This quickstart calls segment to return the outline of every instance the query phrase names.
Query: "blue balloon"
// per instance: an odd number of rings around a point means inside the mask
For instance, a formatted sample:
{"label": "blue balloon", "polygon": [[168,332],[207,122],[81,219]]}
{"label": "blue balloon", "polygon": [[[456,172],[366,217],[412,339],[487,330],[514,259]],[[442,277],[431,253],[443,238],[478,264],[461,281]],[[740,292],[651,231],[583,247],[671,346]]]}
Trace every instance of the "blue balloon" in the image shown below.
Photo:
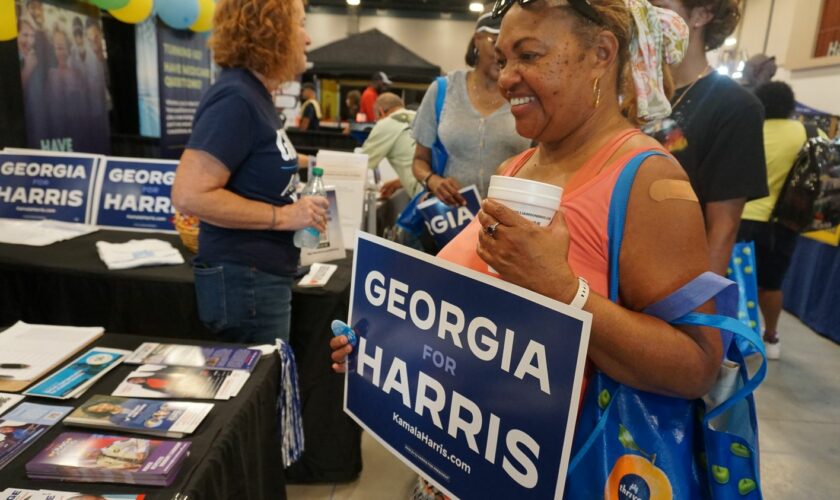
{"label": "blue balloon", "polygon": [[198,17],[199,13],[199,5],[198,0],[155,0],[155,11],[162,21],[169,26],[175,29],[187,29],[194,24]]}

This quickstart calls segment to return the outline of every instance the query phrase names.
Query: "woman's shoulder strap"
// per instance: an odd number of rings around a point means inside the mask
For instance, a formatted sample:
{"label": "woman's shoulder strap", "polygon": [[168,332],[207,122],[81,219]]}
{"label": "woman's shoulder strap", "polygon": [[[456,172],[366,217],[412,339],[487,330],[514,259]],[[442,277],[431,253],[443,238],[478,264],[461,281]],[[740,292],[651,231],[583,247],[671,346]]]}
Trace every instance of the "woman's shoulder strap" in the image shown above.
{"label": "woman's shoulder strap", "polygon": [[619,279],[619,260],[621,244],[623,239],[627,208],[633,183],[639,169],[645,160],[652,156],[667,156],[663,151],[656,149],[648,149],[637,154],[627,162],[617,180],[611,195],[608,218],[609,266],[609,298],[614,301],[618,301]]}

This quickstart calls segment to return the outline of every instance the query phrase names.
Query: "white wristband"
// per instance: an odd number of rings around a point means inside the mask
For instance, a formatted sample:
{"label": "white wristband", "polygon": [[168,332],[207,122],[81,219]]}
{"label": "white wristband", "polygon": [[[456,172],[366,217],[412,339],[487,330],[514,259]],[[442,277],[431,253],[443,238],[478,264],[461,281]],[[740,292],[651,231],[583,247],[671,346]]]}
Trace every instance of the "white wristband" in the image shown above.
{"label": "white wristband", "polygon": [[579,284],[575,296],[569,305],[576,308],[583,309],[587,301],[589,294],[589,286],[587,281],[582,277],[578,277]]}

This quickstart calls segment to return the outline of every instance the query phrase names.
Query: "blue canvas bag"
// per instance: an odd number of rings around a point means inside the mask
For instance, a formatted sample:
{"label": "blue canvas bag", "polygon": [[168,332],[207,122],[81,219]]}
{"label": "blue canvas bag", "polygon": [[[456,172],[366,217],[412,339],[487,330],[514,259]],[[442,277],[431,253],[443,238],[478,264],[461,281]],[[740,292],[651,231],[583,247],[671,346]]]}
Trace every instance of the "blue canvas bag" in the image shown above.
{"label": "blue canvas bag", "polygon": [[[564,497],[568,499],[677,499],[754,500],[762,498],[758,464],[758,429],[753,393],[765,376],[766,364],[763,344],[757,334],[737,319],[737,286],[730,281],[712,273],[704,273],[668,297],[646,309],[645,313],[662,319],[674,325],[694,325],[714,327],[721,331],[726,354],[717,383],[707,397],[700,400],[688,400],[652,394],[620,384],[600,371],[594,371],[589,381],[575,434]],[[609,213],[610,299],[618,302],[618,264],[628,199],[635,175],[644,160],[659,152],[646,152],[637,156],[625,167],[614,189]],[[750,344],[761,356],[761,365],[750,374],[738,341]],[[718,314],[700,314],[692,311],[714,297]]]}
{"label": "blue canvas bag", "polygon": [[[412,198],[397,218],[397,225],[417,238],[424,231],[424,218],[417,209],[417,205],[425,198],[428,193],[425,187]],[[432,172],[436,175],[443,177],[448,159],[448,153],[441,141],[438,134],[431,149],[432,155]],[[444,105],[448,80],[443,76],[436,78],[437,86],[437,91],[435,105],[435,112],[436,124],[439,129],[441,115]]]}

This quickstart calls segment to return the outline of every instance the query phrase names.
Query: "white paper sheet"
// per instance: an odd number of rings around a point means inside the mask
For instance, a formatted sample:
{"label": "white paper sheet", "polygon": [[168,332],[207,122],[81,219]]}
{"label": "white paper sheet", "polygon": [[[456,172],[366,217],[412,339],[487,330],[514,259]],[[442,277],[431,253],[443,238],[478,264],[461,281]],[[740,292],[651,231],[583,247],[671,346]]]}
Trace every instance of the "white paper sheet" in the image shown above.
{"label": "white paper sheet", "polygon": [[364,191],[367,174],[368,155],[335,151],[319,150],[317,157],[317,166],[324,170],[323,180],[325,185],[335,186],[344,247],[350,249],[354,248],[356,231],[362,227],[364,198]]}
{"label": "white paper sheet", "polygon": [[104,327],[77,327],[29,324],[20,321],[0,334],[0,364],[19,364],[28,365],[24,368],[0,368],[0,381],[20,381],[37,379],[77,352],[104,333]]}
{"label": "white paper sheet", "polygon": [[25,220],[0,218],[0,243],[36,246],[44,246],[98,231],[98,227],[90,225],[48,220]]}

